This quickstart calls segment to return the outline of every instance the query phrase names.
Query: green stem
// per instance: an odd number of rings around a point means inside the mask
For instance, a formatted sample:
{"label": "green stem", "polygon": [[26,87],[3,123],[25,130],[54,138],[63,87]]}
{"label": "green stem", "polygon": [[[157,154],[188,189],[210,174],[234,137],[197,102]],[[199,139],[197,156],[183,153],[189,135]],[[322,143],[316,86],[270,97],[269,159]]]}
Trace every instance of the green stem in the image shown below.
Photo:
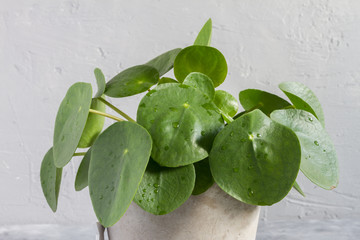
{"label": "green stem", "polygon": [[83,156],[87,153],[85,152],[76,152],[78,153],[74,153],[73,156]]}
{"label": "green stem", "polygon": [[92,109],[89,109],[89,112],[92,113],[104,116],[112,119],[118,121],[123,121],[125,120],[116,117],[112,115],[102,112]]}
{"label": "green stem", "polygon": [[134,122],[136,121],[130,117],[119,109],[113,105],[109,102],[104,99],[105,98],[99,97],[101,98],[97,98],[104,103],[116,112],[122,116],[129,121]]}

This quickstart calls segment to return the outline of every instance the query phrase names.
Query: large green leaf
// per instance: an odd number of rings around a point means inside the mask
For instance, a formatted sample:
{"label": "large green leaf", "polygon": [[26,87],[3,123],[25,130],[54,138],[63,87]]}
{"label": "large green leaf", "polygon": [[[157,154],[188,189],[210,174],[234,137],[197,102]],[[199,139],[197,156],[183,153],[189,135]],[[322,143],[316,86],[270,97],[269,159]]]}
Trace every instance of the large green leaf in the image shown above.
{"label": "large green leaf", "polygon": [[205,159],[195,163],[194,164],[196,175],[196,179],[194,188],[192,194],[194,195],[198,195],[203,193],[207,190],[213,185],[214,181],[210,170],[209,159],[207,158]]}
{"label": "large green leaf", "polygon": [[155,89],[150,91],[141,101],[137,113],[137,121],[149,131],[153,139],[154,144],[152,154],[152,158],[162,166],[173,167],[182,166],[199,161],[207,157],[212,145],[213,139],[223,126],[223,121],[214,103],[206,96],[201,92],[191,87],[174,83],[160,84]]}
{"label": "large green leaf", "polygon": [[164,75],[166,73],[173,68],[174,61],[176,57],[181,50],[181,48],[177,48],[166,52],[155,58],[146,63],[146,65],[153,67],[158,70],[160,76]]}
{"label": "large green leaf", "polygon": [[214,98],[215,92],[214,86],[212,81],[209,77],[204,74],[196,72],[192,72],[194,73],[191,73],[184,79],[183,84],[193,87],[202,92],[206,95],[212,100]]}
{"label": "large green leaf", "polygon": [[80,191],[86,187],[88,186],[88,175],[90,162],[91,156],[91,147],[86,153],[83,158],[78,169],[75,181],[75,189],[76,191]]}
{"label": "large green leaf", "polygon": [[158,82],[159,78],[159,73],[156,68],[146,65],[139,65],[127,69],[121,72],[110,80],[106,85],[105,95],[112,97],[124,97],[131,96],[136,94],[141,93],[147,90]]}
{"label": "large green leaf", "polygon": [[42,162],[40,172],[40,176],[41,184],[43,192],[48,204],[54,213],[55,212],[56,212],[58,200],[59,192],[61,181],[62,172],[62,168],[57,168],[54,164],[53,152],[53,148],[49,148],[51,149],[46,153]]}
{"label": "large green leaf", "polygon": [[299,142],[295,134],[288,128],[272,120],[259,110],[255,110],[240,117],[225,127],[216,137],[210,155],[210,167],[215,181],[226,193],[243,202],[256,205],[270,205],[279,201],[285,197],[292,187],[298,173],[300,165],[301,153]]}
{"label": "large green leaf", "polygon": [[199,45],[210,46],[212,33],[212,22],[211,17],[204,25],[200,31],[194,43],[194,45]]}
{"label": "large green leaf", "polygon": [[[81,136],[81,138],[78,145],[78,148],[86,148],[91,146],[97,137],[100,133],[102,131],[105,119],[104,117],[97,114],[91,113],[89,113],[88,116],[85,127]],[[95,99],[92,99],[91,107],[90,108],[101,112],[105,112],[106,108],[106,105],[98,99],[94,98]]]}
{"label": "large green leaf", "polygon": [[321,123],[324,128],[325,125],[324,114],[320,103],[318,99],[314,93],[308,87],[301,83],[295,82],[284,82],[280,84],[279,83],[279,88],[284,92],[293,104],[297,109],[301,109],[309,112],[313,114]]}
{"label": "large green leaf", "polygon": [[94,71],[94,74],[97,82],[98,90],[94,97],[94,98],[98,98],[102,96],[104,94],[106,86],[106,83],[104,75],[100,69],[98,68],[97,67]]}
{"label": "large green leaf", "polygon": [[198,72],[202,73],[206,75],[213,81],[214,87],[218,86],[225,80],[227,73],[227,64],[225,59],[221,52],[214,48],[206,46],[189,46],[191,47],[184,48],[177,56],[174,63],[174,72],[175,76],[179,82],[183,82],[187,75],[192,72]]}
{"label": "large green leaf", "polygon": [[219,109],[224,113],[232,117],[237,113],[239,106],[239,105],[235,97],[234,97],[229,93],[225,91],[221,90],[217,90],[216,92],[215,90],[215,95],[214,102]]}
{"label": "large green leaf", "polygon": [[195,173],[194,166],[191,164],[183,167],[173,168],[162,167],[153,161],[150,160],[140,185],[134,199],[137,204],[146,211],[156,215],[163,215],[171,212],[183,204],[190,196],[194,187],[195,179]]}
{"label": "large green leaf", "polygon": [[280,109],[291,106],[292,105],[285,100],[273,94],[263,91],[255,89],[248,89],[241,91],[239,94],[239,99],[241,104],[245,110],[259,109],[269,116],[271,112],[275,110]]}
{"label": "large green leaf", "polygon": [[58,110],[55,123],[55,127],[53,141],[54,162],[56,167],[60,168],[65,166],[71,159],[78,145],[86,124],[92,99],[92,89],[90,84],[78,82],[72,85],[67,92]]}
{"label": "large green leaf", "polygon": [[138,124],[131,122],[117,122],[112,125],[99,136],[92,147],[88,179],[90,194],[94,210],[99,221],[104,227],[108,227],[116,223],[125,212],[133,199],[146,168],[150,155],[152,143],[151,138],[147,131]]}
{"label": "large green leaf", "polygon": [[319,186],[325,189],[332,189],[336,187],[338,183],[338,163],[335,149],[329,136],[319,121],[310,113],[306,111],[297,109],[288,109],[286,110],[279,110],[275,111],[271,114],[271,118],[279,123],[288,127],[296,133],[301,145],[301,155],[302,155],[300,168],[306,177]]}

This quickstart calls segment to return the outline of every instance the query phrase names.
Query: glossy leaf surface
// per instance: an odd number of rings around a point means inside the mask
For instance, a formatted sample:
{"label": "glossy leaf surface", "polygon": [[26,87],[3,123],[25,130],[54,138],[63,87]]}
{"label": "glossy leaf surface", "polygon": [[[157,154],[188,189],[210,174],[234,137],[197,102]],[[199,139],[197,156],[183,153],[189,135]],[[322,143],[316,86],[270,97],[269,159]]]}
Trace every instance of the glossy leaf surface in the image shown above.
{"label": "glossy leaf surface", "polygon": [[54,162],[56,167],[60,168],[65,166],[71,159],[78,145],[86,124],[92,99],[92,89],[90,84],[86,83],[82,83],[78,82],[71,86],[67,92],[60,106],[56,117],[53,141]]}
{"label": "glossy leaf surface", "polygon": [[233,197],[243,202],[256,205],[271,205],[279,201],[285,197],[292,187],[299,170],[301,155],[299,142],[295,134],[288,128],[272,120],[259,110],[255,110],[245,114],[226,126],[216,137],[210,155],[210,165],[212,174],[216,183],[226,192]]}
{"label": "glossy leaf surface", "polygon": [[301,83],[295,82],[285,82],[280,84],[279,83],[279,88],[284,92],[293,104],[297,109],[301,109],[309,112],[313,114],[321,123],[324,128],[325,125],[324,114],[320,103],[318,99],[312,91],[312,90],[308,88],[308,87]]}
{"label": "glossy leaf surface", "polygon": [[207,157],[212,145],[213,140],[216,135],[223,127],[223,121],[216,107],[209,98],[194,88],[185,85],[172,83],[159,85],[148,93],[140,102],[137,114],[137,122],[146,128],[150,133],[154,142],[152,153],[152,158],[158,163],[163,166],[172,167],[182,166],[199,161]]}
{"label": "glossy leaf surface", "polygon": [[94,98],[98,98],[102,96],[103,95],[105,91],[106,83],[105,77],[101,70],[98,68],[97,67],[94,71],[94,73],[97,83],[98,90],[94,97]]}
{"label": "glossy leaf surface", "polygon": [[146,211],[156,215],[163,215],[171,212],[183,204],[190,196],[193,190],[195,181],[195,170],[192,164],[183,167],[173,168],[161,167],[155,161],[150,160],[141,183],[135,196],[134,200],[140,207]]}
{"label": "glossy leaf surface", "polygon": [[146,168],[150,155],[152,142],[150,136],[146,130],[138,124],[130,122],[117,122],[112,125],[99,136],[92,147],[90,164],[89,169],[89,186],[90,194],[95,213],[100,223],[105,227],[111,226],[117,222],[125,212],[132,201]]}
{"label": "glossy leaf surface", "polygon": [[[78,145],[78,148],[86,148],[91,146],[94,142],[97,137],[100,133],[102,131],[105,119],[104,117],[97,114],[91,113],[89,113],[87,119],[85,127],[81,136],[81,138]],[[90,108],[101,112],[105,112],[106,108],[106,105],[98,99],[94,98],[92,101]]]}
{"label": "glossy leaf surface", "polygon": [[184,48],[178,55],[175,60],[174,65],[174,72],[175,76],[179,82],[183,82],[187,75],[193,72],[198,72],[202,73],[206,75],[212,80],[215,87],[219,86],[225,79],[227,74],[227,64],[225,59],[221,52],[214,48],[206,46],[189,46],[191,47]]}
{"label": "glossy leaf surface", "polygon": [[159,78],[159,72],[153,67],[146,65],[139,65],[127,69],[121,72],[109,81],[106,85],[105,95],[112,97],[125,97],[135,95],[143,92],[147,90],[158,82]]}
{"label": "glossy leaf surface", "polygon": [[181,48],[177,48],[172,50],[171,50],[164,53],[146,63],[146,65],[153,67],[158,71],[160,76],[164,75],[166,73],[173,68],[174,61],[176,57],[181,50]]}
{"label": "glossy leaf surface", "polygon": [[204,25],[200,31],[194,43],[194,45],[199,45],[210,46],[212,33],[212,21],[210,18]]}
{"label": "glossy leaf surface", "polygon": [[286,110],[279,110],[275,111],[271,114],[271,118],[281,124],[290,128],[296,133],[301,145],[302,154],[301,165],[301,170],[307,178],[308,177],[312,182],[325,189],[332,189],[336,187],[338,183],[338,163],[335,149],[329,136],[323,128],[322,124],[310,113],[306,111],[297,109],[288,109]]}
{"label": "glossy leaf surface", "polygon": [[80,191],[88,186],[88,175],[90,162],[91,154],[91,147],[86,153],[83,158],[78,169],[75,181],[75,189],[76,191]]}
{"label": "glossy leaf surface", "polygon": [[57,208],[59,192],[61,182],[62,172],[62,168],[57,168],[54,164],[53,152],[53,148],[51,148],[46,154],[42,162],[40,172],[40,176],[41,184],[43,192],[48,204],[54,213],[55,211],[56,213]]}
{"label": "glossy leaf surface", "polygon": [[205,159],[195,163],[194,164],[195,169],[196,177],[195,185],[192,194],[194,195],[198,195],[203,193],[206,191],[213,185],[214,181],[210,170],[209,159],[207,158]]}
{"label": "glossy leaf surface", "polygon": [[285,100],[273,94],[263,91],[255,89],[248,89],[241,91],[239,94],[239,99],[241,104],[245,110],[258,109],[259,109],[264,113],[269,116],[271,112],[275,110],[280,109],[291,106],[291,104]]}
{"label": "glossy leaf surface", "polygon": [[215,93],[214,102],[219,109],[223,112],[231,117],[235,116],[236,112],[237,113],[239,106],[238,102],[235,97],[234,97],[229,93],[225,91],[221,90],[216,90]]}
{"label": "glossy leaf surface", "polygon": [[184,85],[190,86],[202,92],[206,95],[212,100],[214,98],[215,92],[214,86],[212,80],[207,76],[201,73],[200,73],[195,72],[191,73],[187,76],[186,77],[183,82]]}

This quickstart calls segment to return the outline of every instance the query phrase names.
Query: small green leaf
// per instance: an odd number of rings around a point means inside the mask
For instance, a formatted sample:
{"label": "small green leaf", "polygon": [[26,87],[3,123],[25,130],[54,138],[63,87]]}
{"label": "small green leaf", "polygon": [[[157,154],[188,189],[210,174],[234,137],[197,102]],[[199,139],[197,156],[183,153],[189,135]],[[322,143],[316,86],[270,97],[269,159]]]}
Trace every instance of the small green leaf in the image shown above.
{"label": "small green leaf", "polygon": [[40,176],[41,184],[43,192],[48,204],[54,213],[55,211],[56,213],[57,208],[59,192],[60,188],[62,173],[62,168],[57,168],[54,164],[53,152],[53,148],[50,148],[50,149],[46,154],[42,162],[40,172]]}
{"label": "small green leaf", "polygon": [[217,108],[213,102],[205,95],[194,88],[181,84],[168,83],[159,85],[148,93],[141,101],[137,113],[137,122],[143,126],[150,132],[154,144],[152,154],[152,158],[162,166],[173,167],[182,166],[199,161],[207,157],[212,145],[213,140],[216,135],[223,127],[223,121]]}
{"label": "small green leaf", "polygon": [[264,113],[269,116],[272,111],[290,106],[292,105],[285,100],[273,94],[263,91],[255,89],[246,89],[248,90],[244,90],[239,93],[239,99],[241,104],[246,111],[255,109],[259,109]]}
{"label": "small green leaf", "polygon": [[146,63],[146,65],[153,67],[158,71],[160,76],[164,75],[166,73],[173,68],[174,61],[176,57],[181,50],[181,48],[177,48],[166,52],[155,58]]}
{"label": "small green leaf", "polygon": [[284,82],[279,85],[279,87],[287,96],[293,104],[297,109],[301,109],[309,112],[313,114],[321,123],[324,128],[325,125],[324,114],[320,103],[318,99],[314,93],[308,87],[301,83],[295,82]]}
{"label": "small green leaf", "polygon": [[105,227],[111,226],[117,222],[125,212],[131,203],[143,176],[150,156],[152,144],[151,138],[148,132],[142,127],[136,123],[123,121],[115,123],[105,130],[97,139],[92,147],[90,164],[89,169],[89,178],[88,180],[91,200],[97,217],[100,223]]}
{"label": "small green leaf", "polygon": [[174,79],[166,77],[162,77],[159,81],[158,84],[161,85],[159,84],[170,83],[180,83]]}
{"label": "small green leaf", "polygon": [[271,114],[271,118],[275,121],[293,130],[299,139],[301,146],[301,155],[302,155],[300,168],[304,175],[309,178],[312,182],[321,187],[329,190],[335,188],[338,184],[339,177],[338,174],[338,163],[335,149],[329,136],[319,121],[310,113],[306,111],[297,109],[289,109],[285,110],[279,110],[275,111]]}
{"label": "small green leaf", "polygon": [[216,92],[215,90],[215,95],[214,102],[219,109],[224,113],[232,117],[237,113],[239,106],[239,105],[235,97],[234,97],[229,93],[225,91],[221,90],[217,90]]}
{"label": "small green leaf", "polygon": [[158,82],[159,78],[159,72],[153,67],[146,65],[139,65],[127,69],[121,72],[110,80],[106,85],[105,95],[112,97],[125,97],[135,95],[143,92],[147,90]]}
{"label": "small green leaf", "polygon": [[214,181],[210,170],[209,159],[207,158],[205,159],[195,163],[194,164],[196,175],[196,179],[194,188],[192,194],[195,195],[199,195],[205,192],[206,191],[213,185]]}
{"label": "small green leaf", "polygon": [[194,45],[199,45],[210,46],[212,33],[212,22],[211,17],[204,25],[200,31],[194,43]]}
{"label": "small green leaf", "polygon": [[91,155],[91,147],[86,153],[83,158],[78,169],[75,181],[75,189],[76,191],[80,191],[88,186],[88,177],[89,167]]}
{"label": "small green leaf", "polygon": [[[100,133],[102,131],[105,119],[104,117],[97,114],[91,113],[89,113],[88,116],[85,127],[78,145],[78,148],[86,148],[91,146],[97,137]],[[101,112],[105,112],[106,108],[106,105],[98,99],[94,98],[95,99],[92,99],[91,107],[90,108]]]}
{"label": "small green leaf", "polygon": [[304,197],[306,197],[304,193],[301,188],[297,182],[298,181],[295,181],[293,187],[298,193]]}
{"label": "small green leaf", "polygon": [[200,46],[191,46],[183,49],[177,56],[174,63],[174,72],[175,76],[179,82],[183,82],[187,75],[193,72],[198,72],[202,73],[206,75],[213,81],[214,87],[219,86],[225,80],[227,73],[227,64],[225,59],[221,52],[214,48],[206,46]]}
{"label": "small green leaf", "polygon": [[94,71],[94,74],[97,82],[98,90],[94,97],[94,98],[98,98],[102,96],[103,95],[105,91],[106,83],[104,75],[100,69],[98,68],[97,67]]}
{"label": "small green leaf", "polygon": [[215,92],[214,86],[212,81],[209,77],[204,74],[195,72],[194,72],[192,73],[191,73],[187,76],[186,77],[183,82],[184,85],[190,86],[202,92],[206,95],[212,100],[214,98]]}
{"label": "small green leaf", "polygon": [[210,155],[210,165],[212,174],[216,183],[226,192],[233,197],[245,203],[256,205],[271,205],[283,199],[291,189],[299,171],[301,155],[299,142],[295,134],[288,128],[272,120],[259,110],[255,110],[245,114],[226,126],[216,137]]}
{"label": "small green leaf", "polygon": [[71,159],[78,145],[86,124],[92,99],[92,89],[90,84],[78,82],[72,85],[67,92],[65,97],[61,103],[56,117],[53,141],[54,162],[56,167],[60,168],[65,166]]}
{"label": "small green leaf", "polygon": [[183,204],[191,195],[195,181],[195,170],[192,164],[183,167],[173,168],[160,167],[158,164],[151,160],[150,160],[140,185],[136,194],[134,200],[140,207],[146,211],[155,215],[163,215],[171,212]]}

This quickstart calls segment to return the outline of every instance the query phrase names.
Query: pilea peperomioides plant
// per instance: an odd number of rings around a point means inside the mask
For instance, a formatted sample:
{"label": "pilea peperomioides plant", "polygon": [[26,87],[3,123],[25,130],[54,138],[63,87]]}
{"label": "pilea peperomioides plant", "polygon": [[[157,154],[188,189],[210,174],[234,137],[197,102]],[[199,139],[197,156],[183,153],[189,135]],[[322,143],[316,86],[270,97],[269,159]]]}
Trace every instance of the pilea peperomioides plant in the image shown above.
{"label": "pilea peperomioides plant", "polygon": [[[257,205],[271,205],[283,199],[293,187],[303,194],[296,180],[299,169],[315,184],[325,189],[332,189],[338,185],[338,165],[334,146],[325,130],[324,115],[318,99],[310,89],[301,83],[287,82],[278,85],[291,102],[262,90],[250,89],[240,91],[239,100],[245,111],[238,113],[238,100],[224,90],[214,90],[225,80],[227,73],[227,63],[221,52],[210,46],[212,24],[210,19],[204,26],[192,46],[170,50],[144,64],[126,69],[107,82],[101,70],[95,69],[98,90],[94,96],[90,83],[76,83],[71,86],[61,104],[56,117],[53,146],[46,154],[41,165],[40,175],[43,192],[51,209],[56,212],[63,167],[75,156],[83,156],[75,181],[75,188],[78,192],[88,186],[94,210],[99,221],[105,227],[111,226],[119,220],[133,201],[146,211],[158,215],[170,213],[181,205],[192,195],[202,194],[215,183],[228,194],[242,202]],[[105,96],[119,98],[147,92],[139,104],[136,121],[107,101]],[[105,116],[117,121],[102,132]],[[106,105],[118,113],[122,118],[106,113]],[[175,79],[162,76],[174,67]],[[79,148],[88,148],[87,152],[75,152]]]}

